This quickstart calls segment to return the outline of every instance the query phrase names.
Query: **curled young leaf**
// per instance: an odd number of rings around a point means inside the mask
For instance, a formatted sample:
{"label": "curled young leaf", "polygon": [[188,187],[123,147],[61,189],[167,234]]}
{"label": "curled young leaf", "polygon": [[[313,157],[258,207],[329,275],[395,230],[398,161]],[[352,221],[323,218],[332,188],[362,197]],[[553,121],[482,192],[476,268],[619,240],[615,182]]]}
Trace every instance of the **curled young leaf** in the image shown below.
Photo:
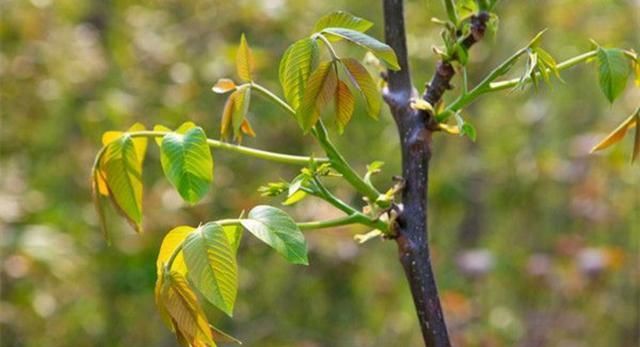
{"label": "curled young leaf", "polygon": [[236,56],[236,68],[238,77],[244,81],[248,82],[252,80],[252,73],[254,69],[255,65],[254,58],[251,50],[248,44],[244,34],[242,34],[240,44]]}
{"label": "curled young leaf", "polygon": [[338,79],[338,84],[336,90],[335,102],[336,116],[336,121],[338,128],[339,133],[342,134],[345,128],[351,119],[353,113],[355,101],[353,95],[346,84],[342,81]]}
{"label": "curled young leaf", "polygon": [[636,159],[640,151],[640,132],[636,129],[640,127],[640,106],[636,111],[611,132],[602,140],[591,149],[591,153],[604,149],[621,141],[630,129],[636,127],[634,143],[634,148],[632,156],[632,162]]}
{"label": "curled young leaf", "polygon": [[212,88],[212,91],[219,94],[222,94],[235,90],[236,86],[234,82],[232,80],[224,78],[220,78]]}

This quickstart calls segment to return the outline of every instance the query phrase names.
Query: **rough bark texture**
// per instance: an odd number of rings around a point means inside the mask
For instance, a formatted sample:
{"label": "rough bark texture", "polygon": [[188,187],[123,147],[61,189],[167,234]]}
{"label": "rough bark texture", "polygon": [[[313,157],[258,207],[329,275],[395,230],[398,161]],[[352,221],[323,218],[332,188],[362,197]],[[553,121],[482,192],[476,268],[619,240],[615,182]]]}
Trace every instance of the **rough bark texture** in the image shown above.
{"label": "rough bark texture", "polygon": [[[388,71],[387,86],[383,92],[384,97],[396,122],[400,137],[402,152],[402,169],[405,185],[402,194],[402,206],[397,218],[396,240],[399,248],[399,257],[409,283],[425,344],[430,347],[449,347],[450,342],[439,298],[431,262],[428,241],[427,214],[427,198],[429,163],[431,156],[431,141],[435,123],[433,114],[423,111],[416,111],[410,107],[411,97],[417,96],[411,82],[408,60],[402,0],[383,0],[385,23],[385,41],[396,51],[401,71]],[[441,61],[438,65],[436,71],[423,96],[426,101],[434,105],[439,101],[446,90],[451,88],[449,82],[456,72],[450,62]],[[486,13],[480,13],[472,18],[471,34],[463,40],[463,45],[468,48],[483,37],[488,17]]]}

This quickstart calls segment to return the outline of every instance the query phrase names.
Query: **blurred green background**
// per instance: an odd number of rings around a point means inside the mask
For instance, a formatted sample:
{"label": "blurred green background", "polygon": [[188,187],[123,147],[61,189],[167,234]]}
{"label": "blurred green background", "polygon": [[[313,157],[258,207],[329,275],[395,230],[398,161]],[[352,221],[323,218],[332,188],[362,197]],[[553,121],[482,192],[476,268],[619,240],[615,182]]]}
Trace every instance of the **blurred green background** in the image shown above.
{"label": "blurred green background", "polygon": [[[234,77],[233,56],[241,33],[245,33],[257,57],[258,81],[281,94],[277,81],[277,64],[287,45],[309,32],[314,21],[327,12],[343,9],[376,22],[371,35],[382,38],[382,19],[380,1],[192,0],[161,0],[141,2],[118,0],[0,0],[0,109],[0,345],[5,346],[176,346],[175,338],[163,325],[153,304],[154,260],[163,234],[174,226],[231,217],[258,203],[280,204],[281,200],[261,198],[255,188],[269,181],[293,178],[297,169],[215,151],[215,184],[208,199],[194,207],[186,207],[162,175],[157,148],[151,145],[145,165],[145,233],[137,236],[113,212],[109,215],[114,243],[108,247],[100,234],[90,195],[89,173],[103,131],[127,128],[135,122],[176,126],[189,119],[204,127],[210,137],[217,138],[224,97],[209,91],[219,77]],[[640,322],[639,194],[640,170],[630,163],[631,138],[599,155],[587,155],[591,145],[623,120],[638,104],[640,90],[630,83],[624,95],[611,106],[599,90],[594,63],[563,72],[564,84],[484,97],[463,113],[478,129],[477,144],[461,137],[436,136],[430,195],[431,240],[439,287],[455,346],[632,346],[638,343]],[[358,246],[352,234],[367,231],[357,227],[308,232],[311,266],[293,266],[251,237],[245,237],[239,253],[240,287],[235,317],[231,321],[211,310],[212,319],[250,346],[420,346],[421,337],[410,295],[392,242],[377,240]],[[640,50],[640,2],[632,0],[501,1],[497,9],[500,19],[499,35],[473,47],[468,73],[474,83],[543,28],[549,28],[542,45],[560,60],[590,49],[589,37],[602,44]],[[396,129],[386,109],[378,121],[372,121],[360,106],[344,136],[333,135],[339,147],[361,173],[371,160],[386,161],[383,174],[376,177],[377,186],[386,189],[400,169]],[[254,97],[250,117],[258,138],[244,140],[247,145],[294,154],[321,152],[276,106]],[[433,71],[435,59],[430,47],[439,43],[439,28],[430,22],[432,16],[444,17],[440,1],[407,1],[406,8],[414,83],[421,88]],[[332,207],[312,199],[286,209],[302,221],[340,216]],[[332,186],[338,195],[360,205],[352,190],[337,182]],[[340,45],[340,51],[362,57],[363,51]]]}

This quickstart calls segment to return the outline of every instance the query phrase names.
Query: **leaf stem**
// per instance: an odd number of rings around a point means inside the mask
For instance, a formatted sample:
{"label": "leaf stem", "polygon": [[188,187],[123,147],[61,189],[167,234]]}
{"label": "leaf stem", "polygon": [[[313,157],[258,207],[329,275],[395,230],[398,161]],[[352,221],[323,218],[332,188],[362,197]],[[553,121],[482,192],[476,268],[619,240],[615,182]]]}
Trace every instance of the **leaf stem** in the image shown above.
{"label": "leaf stem", "polygon": [[[442,117],[438,117],[438,121],[442,122],[455,113],[473,102],[480,96],[487,93],[498,91],[514,87],[520,82],[520,78],[516,78],[498,82],[494,82],[497,78],[505,74],[514,63],[516,59],[524,53],[530,47],[528,46],[519,50],[493,70],[477,85],[469,92],[460,96],[453,102],[441,113]],[[561,71],[567,69],[586,61],[597,54],[597,50],[593,50],[563,61],[557,65],[556,70]],[[527,83],[531,81],[531,77],[527,77],[523,82]],[[536,72],[536,77],[539,77],[540,72]],[[547,69],[548,73],[552,72],[548,67]]]}
{"label": "leaf stem", "polygon": [[327,48],[329,51],[333,61],[337,61],[340,59],[337,54],[333,47],[329,41],[324,35],[320,34],[316,34],[315,37],[319,38]]}
{"label": "leaf stem", "polygon": [[252,81],[250,84],[252,88],[259,92],[264,96],[270,100],[276,103],[286,111],[291,114],[295,117],[296,113],[294,109],[287,103],[276,95],[266,88]]}
{"label": "leaf stem", "polygon": [[[207,139],[207,143],[210,147],[229,151],[265,160],[277,162],[285,164],[300,165],[305,166],[314,161],[318,163],[325,163],[329,162],[329,158],[313,158],[305,156],[290,155],[272,152],[228,143],[211,139]],[[162,137],[169,133],[165,131],[138,131],[127,133],[132,137],[148,137],[153,138],[158,137]]]}

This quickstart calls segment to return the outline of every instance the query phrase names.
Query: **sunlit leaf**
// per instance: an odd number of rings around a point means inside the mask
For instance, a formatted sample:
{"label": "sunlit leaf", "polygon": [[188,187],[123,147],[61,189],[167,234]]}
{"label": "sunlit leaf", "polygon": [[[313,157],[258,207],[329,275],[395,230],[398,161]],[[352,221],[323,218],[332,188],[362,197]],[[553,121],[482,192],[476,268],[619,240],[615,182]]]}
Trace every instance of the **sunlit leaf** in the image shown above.
{"label": "sunlit leaf", "polygon": [[141,231],[142,211],[142,195],[143,187],[141,179],[142,171],[142,159],[138,157],[138,152],[130,135],[126,134],[109,144],[106,148],[103,156],[101,160],[100,167],[106,176],[106,181],[112,201],[117,209],[130,223],[137,232]]}
{"label": "sunlit leaf", "polygon": [[386,63],[391,70],[400,70],[400,68],[395,53],[391,47],[381,42],[374,38],[355,30],[340,28],[326,28],[321,31],[329,36],[337,36],[359,45],[369,50]]}
{"label": "sunlit leaf", "polygon": [[220,78],[216,83],[212,88],[212,89],[215,93],[222,94],[235,90],[236,86],[234,82],[232,80],[224,78]]}
{"label": "sunlit leaf", "polygon": [[350,58],[347,58],[339,60],[344,66],[347,72],[347,75],[355,88],[359,91],[365,100],[368,114],[374,118],[378,118],[382,104],[382,100],[377,86],[371,76],[363,65],[358,60]]}
{"label": "sunlit leaf", "polygon": [[613,102],[622,92],[625,88],[628,76],[630,72],[629,66],[622,50],[613,48],[612,49],[599,47],[597,50],[597,57],[599,65],[599,83],[602,90],[609,102]]}
{"label": "sunlit leaf", "polygon": [[289,47],[285,53],[280,63],[279,74],[280,81],[287,101],[294,109],[298,109],[302,100],[307,80],[312,71],[314,63],[318,56],[318,49],[317,42],[309,37],[296,42]]}
{"label": "sunlit leaf", "polygon": [[249,47],[244,34],[242,34],[240,44],[236,56],[236,67],[239,78],[247,82],[252,80],[252,73],[254,69],[254,58],[251,50]]}
{"label": "sunlit leaf", "polygon": [[373,26],[373,23],[362,18],[353,15],[347,12],[341,11],[335,11],[337,12],[330,13],[320,18],[316,23],[314,27],[314,32],[319,32],[325,28],[334,27],[351,29],[357,31],[361,32],[365,32]]}
{"label": "sunlit leaf", "polygon": [[290,262],[296,264],[308,265],[307,245],[302,233],[293,220],[283,211],[271,206],[260,205],[253,208],[249,213],[246,219],[241,220],[242,225],[255,236],[273,248]]}
{"label": "sunlit leaf", "polygon": [[188,271],[188,276],[194,285],[205,298],[228,315],[232,317],[237,291],[237,267],[234,247],[223,227],[215,223],[208,223],[201,226],[187,236],[183,249],[184,256]]}
{"label": "sunlit leaf", "polygon": [[199,127],[192,127],[183,134],[176,132],[169,133],[164,136],[161,146],[161,162],[163,170],[167,178],[177,190],[184,200],[192,204],[198,202],[209,190],[213,177],[213,161],[204,131]]}
{"label": "sunlit leaf", "polygon": [[355,101],[353,95],[346,84],[342,81],[338,80],[338,84],[336,90],[335,102],[336,116],[336,121],[338,128],[339,133],[342,133],[349,122],[352,116]]}
{"label": "sunlit leaf", "polygon": [[323,62],[310,74],[301,104],[297,111],[296,117],[303,130],[307,132],[315,125],[319,118],[321,109],[329,103],[330,99],[334,96],[337,80],[336,71],[332,62]]}
{"label": "sunlit leaf", "polygon": [[628,130],[638,125],[639,120],[640,116],[640,108],[638,108],[634,114],[630,116],[626,119],[615,129],[610,133],[601,141],[592,148],[591,151],[592,153],[606,148],[622,140],[625,136]]}
{"label": "sunlit leaf", "polygon": [[242,237],[243,233],[243,229],[240,226],[236,225],[229,225],[227,226],[223,226],[223,229],[226,234],[230,244],[231,248],[234,252],[234,256],[236,254],[240,244]]}
{"label": "sunlit leaf", "polygon": [[216,346],[206,317],[201,307],[198,302],[195,294],[191,289],[185,277],[178,272],[172,271],[164,274],[161,282],[160,297],[160,310],[166,312],[170,318],[175,329],[179,340],[183,339],[192,346]]}
{"label": "sunlit leaf", "polygon": [[[160,276],[166,263],[177,248],[181,246],[182,243],[185,239],[195,228],[188,226],[178,226],[167,233],[164,238],[160,247],[156,262],[157,272],[158,276]],[[184,276],[186,273],[186,267],[182,251],[180,251],[176,256],[169,270],[178,272]]]}

